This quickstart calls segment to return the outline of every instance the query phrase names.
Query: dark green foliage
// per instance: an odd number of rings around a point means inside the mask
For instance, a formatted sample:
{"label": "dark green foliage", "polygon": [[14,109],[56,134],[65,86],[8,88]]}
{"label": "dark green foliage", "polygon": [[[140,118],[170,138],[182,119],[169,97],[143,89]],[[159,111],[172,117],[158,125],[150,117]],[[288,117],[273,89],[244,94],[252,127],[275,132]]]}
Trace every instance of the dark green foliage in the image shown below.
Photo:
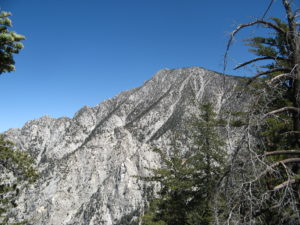
{"label": "dark green foliage", "polygon": [[155,199],[151,200],[148,207],[146,212],[142,218],[142,224],[145,225],[167,225],[167,223],[160,219],[158,213],[159,215],[161,206],[160,204],[161,200],[159,199]]}
{"label": "dark green foliage", "polygon": [[11,209],[17,206],[16,200],[22,188],[23,188],[30,183],[32,183],[37,179],[37,175],[36,170],[32,167],[33,161],[26,153],[18,151],[14,147],[13,143],[4,139],[3,135],[0,135],[0,170],[1,174],[0,179],[0,225],[12,224],[8,222],[12,219],[9,213]]}
{"label": "dark green foliage", "polygon": [[[29,184],[34,182],[37,178],[37,173],[33,166],[33,160],[26,153],[16,150],[12,142],[5,140],[3,135],[0,134],[0,225],[5,225],[12,224],[16,225],[25,224],[25,221],[20,222],[16,222],[11,213],[11,209],[17,207],[17,198],[21,190]],[[15,71],[13,54],[17,54],[23,47],[21,41],[25,39],[25,37],[9,30],[12,25],[12,21],[7,17],[11,16],[11,13],[2,11],[0,13],[0,73]]]}
{"label": "dark green foliage", "polygon": [[[290,58],[292,50],[285,33],[273,32],[270,37],[256,37],[247,39],[248,43],[246,44],[253,47],[249,50],[259,57],[269,57],[274,60],[259,67],[270,70],[271,69],[292,69],[293,65]],[[290,149],[294,148],[296,144],[296,140],[292,140],[294,135],[289,131],[293,130],[293,116],[291,112],[287,111],[281,114],[280,117],[268,117],[263,125],[264,129],[261,135],[265,138],[265,142],[268,147],[268,151],[271,151],[281,149]],[[264,88],[269,95],[264,98],[262,98],[259,104],[266,108],[264,110],[269,112],[287,106],[293,106],[293,102],[294,98],[293,94],[293,79],[289,78],[283,78],[282,83],[275,88],[272,86],[267,85],[258,87],[260,89]],[[289,32],[288,24],[278,18],[271,18],[272,22],[286,32]],[[273,78],[283,73],[282,71],[271,73],[270,72],[264,80],[265,82],[269,82]]]}
{"label": "dark green foliage", "polygon": [[[275,59],[275,62],[270,63],[262,65],[261,67],[270,69],[275,68],[291,68],[291,63],[289,59],[290,47],[286,36],[284,33],[276,32],[272,32],[269,37],[255,37],[246,39],[247,43],[245,44],[251,47],[249,51],[254,53],[256,56],[263,57],[270,57],[270,59]],[[283,21],[278,18],[270,18],[274,23],[276,25],[284,31],[286,32],[288,31],[288,27],[287,23]]]}
{"label": "dark green foliage", "polygon": [[196,191],[192,189],[196,187],[192,178],[194,173],[195,167],[185,161],[177,148],[173,147],[171,156],[169,157],[159,149],[153,150],[159,154],[160,154],[163,164],[166,167],[157,169],[151,169],[153,176],[143,178],[144,180],[149,181],[159,182],[161,188],[159,192],[158,191],[159,198],[155,199],[151,202],[149,210],[143,218],[143,224],[150,224],[154,223],[163,224],[162,222],[169,224],[187,224],[188,212],[191,205],[195,200],[193,197]]}
{"label": "dark green foliage", "polygon": [[[292,1],[281,0],[285,13],[285,21],[275,17],[268,20],[259,19],[249,23],[240,25],[232,34],[230,41],[237,32],[244,28],[259,24],[271,30],[268,37],[254,37],[246,40],[251,52],[257,57],[241,64],[236,68],[240,68],[252,63],[263,62],[258,65],[260,69],[249,81],[256,90],[252,93],[255,98],[255,105],[252,109],[252,121],[249,125],[248,134],[255,136],[256,141],[250,138],[244,140],[248,142],[248,158],[246,157],[245,151],[237,150],[234,160],[244,160],[238,164],[230,171],[238,171],[244,169],[247,164],[247,160],[252,159],[246,171],[248,175],[241,176],[241,186],[233,184],[238,189],[248,191],[240,193],[244,200],[235,203],[236,207],[246,209],[236,214],[239,218],[237,223],[250,224],[299,224],[300,216],[300,182],[299,178],[300,170],[300,160],[299,156],[300,144],[300,66],[300,30],[297,17],[299,9],[293,9]],[[249,213],[254,208],[255,212]],[[242,151],[244,155],[238,154]],[[238,177],[237,173],[233,179]]]}
{"label": "dark green foliage", "polygon": [[194,140],[194,146],[192,150],[192,157],[189,159],[195,164],[196,172],[194,179],[199,186],[199,191],[197,194],[199,201],[195,204],[197,206],[190,217],[194,222],[190,224],[197,224],[206,225],[211,224],[213,215],[212,201],[217,190],[217,186],[223,173],[226,161],[226,153],[223,148],[224,147],[224,143],[219,134],[217,128],[223,127],[226,121],[217,119],[211,103],[208,103],[200,105],[201,114],[195,117],[193,124]]}
{"label": "dark green foliage", "polygon": [[138,210],[135,210],[130,213],[123,216],[122,217],[115,225],[139,225],[138,218],[140,215],[140,210],[136,209]]}
{"label": "dark green foliage", "polygon": [[13,31],[10,31],[9,28],[12,27],[12,23],[10,19],[9,20],[9,16],[11,16],[11,13],[2,11],[0,13],[0,74],[7,72],[10,72],[15,70],[15,65],[14,67],[15,62],[13,58],[13,54],[17,54],[24,47],[21,41],[26,39],[23,35],[18,34]]}
{"label": "dark green foliage", "polygon": [[159,149],[153,150],[159,154],[163,164],[163,168],[151,169],[152,176],[140,178],[149,182],[155,182],[159,183],[160,189],[156,196],[151,200],[148,209],[142,219],[142,224],[147,225],[180,225],[197,224],[206,225],[211,224],[213,214],[212,207],[214,195],[218,182],[223,171],[226,155],[222,147],[224,144],[220,139],[216,128],[224,123],[224,121],[217,120],[211,104],[210,103],[201,105],[201,114],[193,119],[192,125],[193,131],[193,143],[189,151],[184,154],[180,149],[179,135],[174,140],[169,155]]}

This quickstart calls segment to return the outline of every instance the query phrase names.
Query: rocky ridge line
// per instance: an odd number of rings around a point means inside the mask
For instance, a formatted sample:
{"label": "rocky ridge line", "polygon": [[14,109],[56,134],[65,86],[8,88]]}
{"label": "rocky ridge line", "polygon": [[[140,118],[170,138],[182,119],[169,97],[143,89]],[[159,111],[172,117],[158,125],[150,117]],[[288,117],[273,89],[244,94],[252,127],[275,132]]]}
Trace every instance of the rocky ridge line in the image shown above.
{"label": "rocky ridge line", "polygon": [[[144,208],[145,196],[143,192],[146,187],[142,182],[138,180],[133,176],[147,174],[145,167],[159,167],[160,163],[157,155],[151,151],[154,145],[166,149],[170,140],[171,133],[175,131],[186,132],[186,122],[198,109],[196,102],[210,101],[214,103],[216,110],[221,114],[233,108],[242,112],[247,106],[247,96],[236,98],[235,88],[243,82],[241,78],[226,76],[198,67],[180,69],[165,69],[160,71],[142,86],[122,93],[93,107],[86,106],[79,110],[73,118],[62,118],[54,119],[46,116],[29,122],[21,129],[11,129],[4,133],[11,140],[23,151],[29,152],[36,160],[37,167],[42,175],[39,181],[22,195],[18,209],[20,218],[32,218],[32,225],[90,225],[103,224],[107,225],[118,224],[126,215],[136,215]],[[238,138],[238,134],[234,134],[227,141],[233,144]],[[183,147],[188,148],[188,143]]]}

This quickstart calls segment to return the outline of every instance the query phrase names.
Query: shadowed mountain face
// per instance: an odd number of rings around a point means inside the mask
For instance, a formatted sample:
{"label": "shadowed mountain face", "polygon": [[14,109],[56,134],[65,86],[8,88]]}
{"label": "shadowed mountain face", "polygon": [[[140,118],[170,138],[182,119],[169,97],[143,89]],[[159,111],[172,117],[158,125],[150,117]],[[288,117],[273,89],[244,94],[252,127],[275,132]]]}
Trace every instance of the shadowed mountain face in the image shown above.
{"label": "shadowed mountain face", "polygon": [[[235,111],[243,111],[247,106],[248,99],[244,97],[236,97],[235,88],[243,82],[241,78],[226,76],[198,67],[181,69],[165,69],[160,71],[150,80],[146,82],[141,87],[127,91],[94,107],[84,107],[77,112],[74,118],[60,118],[56,119],[45,117],[26,123],[22,129],[10,129],[5,133],[9,139],[16,143],[21,150],[29,152],[36,160],[37,167],[41,174],[39,181],[21,196],[18,209],[20,218],[27,218],[35,225],[100,225],[125,224],[124,219],[137,215],[143,210],[145,199],[145,184],[133,176],[147,174],[145,167],[160,167],[159,157],[151,150],[154,145],[167,150],[171,135],[174,131],[187,134],[189,117],[197,112],[198,108],[197,104],[208,100],[212,102],[220,116],[226,114],[231,108]],[[221,131],[226,137],[226,142],[232,146],[239,138],[238,131],[229,135],[225,131]],[[183,149],[188,147],[188,141],[183,144]]]}

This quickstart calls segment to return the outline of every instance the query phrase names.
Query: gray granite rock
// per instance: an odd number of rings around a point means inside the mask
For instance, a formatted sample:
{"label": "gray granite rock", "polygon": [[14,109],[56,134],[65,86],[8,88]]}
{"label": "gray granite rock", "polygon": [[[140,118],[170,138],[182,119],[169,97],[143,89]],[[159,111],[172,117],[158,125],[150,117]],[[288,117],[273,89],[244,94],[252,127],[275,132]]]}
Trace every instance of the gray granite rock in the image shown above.
{"label": "gray granite rock", "polygon": [[[10,129],[5,133],[9,139],[16,143],[21,150],[29,152],[36,159],[36,165],[41,175],[39,181],[23,193],[19,201],[18,214],[20,218],[28,218],[35,225],[102,225],[123,224],[142,213],[145,200],[144,190],[148,187],[142,182],[138,180],[133,176],[148,174],[146,167],[160,167],[159,157],[151,151],[154,145],[168,150],[171,133],[175,131],[185,133],[187,129],[187,121],[198,109],[196,102],[212,101],[219,115],[225,115],[228,110],[233,108],[237,111],[241,111],[247,108],[247,98],[243,97],[236,98],[235,88],[243,82],[241,78],[226,76],[198,67],[180,69],[164,69],[160,71],[140,87],[122,93],[93,107],[86,106],[79,110],[73,118],[61,118],[55,119],[47,116],[27,122],[22,129]],[[237,134],[229,135],[224,132],[228,146],[233,145],[238,138]],[[183,149],[188,147],[188,141],[183,145]]]}

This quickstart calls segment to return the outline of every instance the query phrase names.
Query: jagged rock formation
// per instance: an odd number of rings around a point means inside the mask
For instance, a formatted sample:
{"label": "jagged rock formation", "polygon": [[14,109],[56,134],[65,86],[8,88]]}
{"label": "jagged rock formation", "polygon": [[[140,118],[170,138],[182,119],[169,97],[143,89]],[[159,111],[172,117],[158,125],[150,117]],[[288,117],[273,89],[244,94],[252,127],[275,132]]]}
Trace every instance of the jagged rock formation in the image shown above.
{"label": "jagged rock formation", "polygon": [[[146,185],[132,176],[147,174],[145,167],[156,167],[160,164],[158,156],[151,151],[153,145],[163,147],[167,146],[170,135],[174,129],[183,133],[186,128],[186,122],[197,109],[195,101],[202,102],[208,100],[213,102],[218,112],[223,113],[232,107],[239,111],[247,106],[247,98],[236,98],[235,87],[242,82],[241,78],[226,76],[198,67],[180,69],[165,69],[160,71],[150,80],[146,82],[141,87],[127,91],[94,107],[84,107],[77,112],[74,118],[62,118],[54,119],[46,116],[29,122],[21,129],[10,129],[5,134],[23,151],[28,151],[36,160],[37,167],[41,174],[39,181],[21,196],[18,210],[20,218],[27,218],[35,225],[102,225],[123,224],[133,216],[138,215],[143,208],[145,199],[144,190]],[[226,140],[232,144],[239,135],[234,135]]]}

